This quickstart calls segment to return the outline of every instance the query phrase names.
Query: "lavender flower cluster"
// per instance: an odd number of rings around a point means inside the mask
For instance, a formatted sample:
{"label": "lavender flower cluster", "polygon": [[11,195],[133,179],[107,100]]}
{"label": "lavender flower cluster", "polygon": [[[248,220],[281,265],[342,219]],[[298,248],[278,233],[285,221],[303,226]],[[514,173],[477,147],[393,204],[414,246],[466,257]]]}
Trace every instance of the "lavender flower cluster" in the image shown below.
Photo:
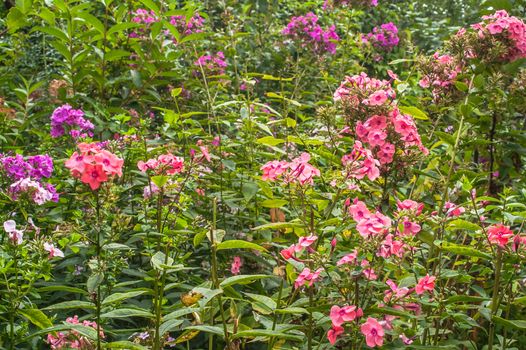
{"label": "lavender flower cluster", "polygon": [[59,197],[54,185],[42,182],[42,178],[48,178],[52,175],[53,169],[53,163],[52,158],[47,155],[40,155],[30,156],[25,158],[21,155],[9,156],[0,154],[0,173],[11,183],[7,191],[13,200],[17,200],[22,194],[27,194],[35,203],[40,205],[50,201],[58,202]]}
{"label": "lavender flower cluster", "polygon": [[318,18],[314,13],[310,12],[303,16],[293,17],[288,24],[282,31],[282,34],[294,41],[299,43],[303,47],[310,47],[314,53],[320,55],[327,52],[335,55],[337,43],[340,39],[335,30],[334,24],[327,29],[323,29],[318,23]]}
{"label": "lavender flower cluster", "polygon": [[88,120],[84,118],[84,112],[79,109],[73,109],[68,103],[55,109],[51,117],[51,135],[54,139],[62,136],[66,133],[66,128],[70,128],[69,134],[74,138],[84,138],[88,136],[93,136],[92,130],[94,129],[94,125]]}

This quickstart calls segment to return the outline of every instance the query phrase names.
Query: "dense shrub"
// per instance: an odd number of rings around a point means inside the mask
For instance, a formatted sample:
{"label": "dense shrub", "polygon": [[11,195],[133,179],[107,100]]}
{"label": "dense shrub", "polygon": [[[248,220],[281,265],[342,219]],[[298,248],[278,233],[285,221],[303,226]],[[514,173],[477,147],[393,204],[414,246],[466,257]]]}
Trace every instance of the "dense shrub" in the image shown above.
{"label": "dense shrub", "polygon": [[525,4],[521,1],[276,1],[156,1],[17,0],[4,2],[0,10],[0,223],[0,347],[4,349],[363,349],[523,349],[525,343],[526,259],[526,193],[524,189],[526,49]]}

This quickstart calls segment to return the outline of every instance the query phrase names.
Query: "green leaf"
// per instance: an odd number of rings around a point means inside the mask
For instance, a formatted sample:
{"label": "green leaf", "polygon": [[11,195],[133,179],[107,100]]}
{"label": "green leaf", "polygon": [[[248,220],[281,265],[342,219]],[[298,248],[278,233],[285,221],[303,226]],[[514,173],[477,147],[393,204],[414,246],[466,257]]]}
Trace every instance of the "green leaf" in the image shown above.
{"label": "green leaf", "polygon": [[42,329],[45,328],[52,327],[53,323],[49,319],[41,310],[34,308],[36,309],[22,309],[18,310],[18,312],[36,326]]}
{"label": "green leaf", "polygon": [[91,302],[74,300],[75,301],[67,301],[59,303],[43,308],[43,310],[52,310],[73,309],[94,309],[95,305]]}
{"label": "green leaf", "polygon": [[246,201],[250,201],[256,194],[258,192],[259,188],[258,184],[253,182],[249,182],[247,183],[243,183],[242,189],[242,193]]}
{"label": "green leaf", "polygon": [[440,244],[440,248],[445,251],[455,254],[482,258],[490,260],[493,259],[491,255],[480,251],[474,248],[466,246],[447,242],[443,242]]}
{"label": "green leaf", "polygon": [[80,12],[77,16],[82,19],[86,21],[88,23],[96,30],[100,33],[103,34],[105,30],[104,24],[97,18],[94,16],[86,12]]}
{"label": "green leaf", "polygon": [[249,284],[257,280],[269,278],[273,277],[275,276],[265,275],[260,274],[258,275],[239,275],[230,277],[221,282],[220,285],[221,288],[225,288],[225,287],[237,284]]}
{"label": "green leaf", "polygon": [[275,146],[283,143],[287,140],[282,139],[278,139],[272,136],[266,136],[256,140],[257,143],[269,146]]}
{"label": "green leaf", "polygon": [[114,49],[105,54],[105,56],[104,56],[107,61],[114,61],[120,59],[124,57],[130,57],[131,52],[124,50],[118,49]]}
{"label": "green leaf", "polygon": [[243,293],[248,296],[252,299],[264,305],[272,310],[276,309],[277,305],[277,303],[271,298],[267,296],[257,294],[247,293]]}
{"label": "green leaf", "polygon": [[19,29],[29,24],[27,20],[27,16],[20,11],[17,7],[12,7],[7,15],[6,20],[6,24],[8,28],[10,33],[16,32]]}
{"label": "green leaf", "polygon": [[37,26],[32,29],[32,31],[39,31],[50,35],[63,42],[67,42],[69,40],[67,35],[65,33],[58,29],[54,27],[45,27]]}
{"label": "green leaf", "polygon": [[447,228],[451,230],[464,230],[477,231],[482,229],[476,224],[461,219],[457,219],[452,221],[448,224]]}
{"label": "green leaf", "polygon": [[176,319],[172,319],[162,323],[159,328],[159,332],[162,337],[165,333],[173,331],[174,329],[183,323],[183,320]]}
{"label": "green leaf", "polygon": [[223,328],[216,326],[201,325],[197,325],[195,326],[190,326],[185,328],[185,330],[195,330],[203,332],[210,333],[223,337],[224,337],[224,333]]}
{"label": "green leaf", "polygon": [[505,328],[512,329],[526,330],[526,320],[507,320],[497,316],[493,316],[492,320],[496,323],[501,325],[505,327]]}
{"label": "green leaf", "polygon": [[143,290],[138,290],[140,291],[134,291],[119,293],[115,293],[107,297],[102,301],[102,305],[106,305],[120,301],[132,298],[143,294],[147,292]]}
{"label": "green leaf", "polygon": [[412,106],[399,106],[399,109],[402,113],[411,115],[412,116],[416,119],[425,120],[429,120],[429,118],[426,113],[422,111],[416,107]]}
{"label": "green leaf", "polygon": [[97,287],[101,284],[104,279],[104,274],[100,272],[95,272],[88,278],[87,283],[87,289],[90,294],[96,291]]}
{"label": "green leaf", "polygon": [[79,288],[61,285],[58,285],[54,286],[47,286],[39,288],[38,289],[39,292],[49,292],[47,291],[56,292],[54,291],[80,294],[89,294],[84,290]]}
{"label": "green leaf", "polygon": [[309,312],[305,308],[297,307],[287,307],[289,308],[279,309],[275,310],[275,313],[278,314],[298,314],[296,315],[303,314],[308,314]]}
{"label": "green leaf", "polygon": [[232,339],[244,338],[267,337],[271,337],[281,339],[296,341],[304,341],[306,336],[291,334],[283,333],[278,331],[274,331],[266,329],[253,329],[249,330],[240,331],[233,335],[232,334]]}
{"label": "green leaf", "polygon": [[290,228],[304,228],[305,226],[304,224],[295,222],[278,222],[274,223],[270,223],[262,225],[252,228],[253,231],[266,230],[276,230]]}
{"label": "green leaf", "polygon": [[116,309],[101,315],[101,318],[119,318],[138,317],[153,318],[154,316],[153,314],[148,311],[140,309],[123,308],[121,309]]}
{"label": "green leaf", "polygon": [[147,350],[150,348],[128,341],[118,341],[114,342],[108,343],[103,344],[102,348],[111,349],[115,349],[136,350]]}
{"label": "green leaf", "polygon": [[459,303],[477,303],[489,300],[489,298],[482,297],[478,296],[462,295],[456,295],[449,297],[445,302],[446,304]]}
{"label": "green leaf", "polygon": [[27,14],[31,11],[33,3],[33,0],[16,0],[16,6],[23,14]]}
{"label": "green leaf", "polygon": [[381,314],[392,315],[407,318],[411,318],[411,319],[415,318],[415,316],[409,312],[401,311],[400,310],[385,306],[386,307],[373,307],[369,310],[367,310],[371,312],[369,313],[377,313]]}
{"label": "green leaf", "polygon": [[152,176],[152,182],[159,188],[161,188],[168,182],[169,178],[168,176],[158,175],[156,176]]}
{"label": "green leaf", "polygon": [[279,208],[284,206],[289,203],[287,200],[279,199],[268,199],[261,202],[261,206],[268,208]]}
{"label": "green leaf", "polygon": [[160,11],[158,6],[156,5],[154,1],[150,0],[139,0],[140,2],[151,10],[157,15],[159,15]]}
{"label": "green leaf", "polygon": [[218,244],[216,248],[217,250],[236,249],[251,249],[260,251],[264,252],[268,251],[263,247],[257,244],[250,242],[242,240],[227,240],[229,241],[224,241]]}

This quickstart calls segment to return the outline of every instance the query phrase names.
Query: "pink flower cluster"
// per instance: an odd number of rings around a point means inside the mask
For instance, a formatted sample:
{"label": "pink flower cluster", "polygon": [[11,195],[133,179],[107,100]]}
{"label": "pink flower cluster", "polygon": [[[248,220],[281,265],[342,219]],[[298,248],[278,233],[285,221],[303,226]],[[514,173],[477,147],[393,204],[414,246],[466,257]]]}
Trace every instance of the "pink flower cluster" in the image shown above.
{"label": "pink flower cluster", "polygon": [[355,8],[356,7],[374,7],[378,6],[378,0],[335,0],[329,1],[331,0],[325,0],[323,7],[323,9],[325,9],[330,6],[346,6]]}
{"label": "pink flower cluster", "polygon": [[285,260],[292,259],[298,260],[296,256],[296,254],[300,254],[304,249],[311,249],[310,247],[318,238],[318,237],[314,235],[309,235],[311,236],[300,237],[297,244],[294,244],[289,247],[285,249],[281,250],[280,254]]}
{"label": "pink flower cluster", "polygon": [[330,311],[330,316],[332,323],[332,328],[328,332],[327,337],[330,343],[333,345],[336,343],[338,336],[344,333],[344,329],[342,325],[347,322],[351,322],[364,315],[362,309],[357,307],[353,305],[340,307],[341,306],[333,305]]}
{"label": "pink flower cluster", "polygon": [[[175,28],[181,36],[202,32],[202,28],[204,25],[204,18],[197,13],[196,13],[187,20],[186,16],[179,15],[170,17],[169,23],[175,27]],[[152,11],[149,11],[145,9],[139,9],[133,13],[132,22],[143,25],[143,27],[138,29],[138,32],[133,32],[129,35],[134,38],[144,38],[149,28],[152,24],[160,21],[159,17]],[[163,31],[166,36],[171,36],[170,30]],[[174,42],[178,41],[174,38],[172,38]]]}
{"label": "pink flower cluster", "polygon": [[364,115],[386,114],[390,109],[391,104],[393,104],[396,94],[389,81],[385,80],[380,80],[368,77],[366,73],[362,72],[361,74],[352,76],[346,76],[341,84],[334,93],[334,101],[342,104],[346,111],[353,114]]}
{"label": "pink flower cluster", "polygon": [[323,29],[318,23],[318,18],[314,13],[310,12],[303,16],[293,17],[287,25],[282,31],[282,34],[293,41],[297,42],[303,47],[307,47],[313,51],[316,55],[321,55],[327,52],[335,55],[337,43],[340,39],[335,30],[334,24],[327,29]]}
{"label": "pink flower cluster", "polygon": [[199,76],[202,74],[201,69],[208,75],[214,76],[219,75],[224,75],[227,65],[224,54],[221,50],[215,54],[209,55],[202,55],[194,62],[194,66],[198,67],[198,70],[194,73]]}
{"label": "pink flower cluster", "polygon": [[[507,50],[503,55],[502,59],[510,62],[522,58],[526,58],[526,25],[521,19],[509,15],[505,10],[501,10],[491,15],[482,17],[483,21],[473,25],[470,27],[475,30],[480,40],[485,40],[488,36],[500,42],[504,43]],[[465,33],[461,31],[458,35]]]}
{"label": "pink flower cluster", "polygon": [[[73,329],[66,332],[61,332],[51,333],[47,335],[47,342],[50,346],[52,350],[71,349],[92,349],[94,345],[92,343],[88,338],[82,335],[77,331]],[[80,322],[77,315],[73,317],[66,318],[66,323],[73,325],[81,325],[85,327],[90,327],[96,330],[98,327],[96,322],[85,320]],[[100,329],[100,335],[103,339],[105,336],[104,332]]]}
{"label": "pink flower cluster", "polygon": [[[343,157],[342,162],[346,167],[353,166],[350,176],[360,179],[365,175],[372,181],[380,176],[380,167],[392,163],[398,149],[401,157],[409,156],[415,147],[424,154],[428,154],[428,150],[423,145],[413,118],[400,112],[395,102],[396,95],[389,81],[370,78],[364,72],[359,75],[347,76],[338,89],[334,92],[334,100],[342,106],[349,126],[343,129],[347,132],[353,130],[359,141],[355,142],[352,153]],[[359,162],[359,158],[364,160]]]}
{"label": "pink flower cluster", "polygon": [[356,228],[361,236],[365,238],[382,235],[388,232],[391,227],[391,219],[384,215],[378,211],[373,214],[369,211],[364,202],[360,201],[356,198],[351,206],[349,206],[349,213],[357,223]]}
{"label": "pink flower cluster", "polygon": [[322,271],[323,273],[323,268],[320,268],[315,271],[312,271],[308,268],[304,268],[302,272],[299,274],[294,283],[294,288],[297,289],[302,287],[306,284],[310,287],[321,278],[320,275]]}
{"label": "pink flower cluster", "polygon": [[233,260],[231,264],[231,273],[234,275],[238,275],[240,272],[242,265],[243,265],[242,262],[241,258],[238,256],[234,256]]}
{"label": "pink flower cluster", "polygon": [[74,152],[64,165],[70,170],[73,177],[80,178],[81,182],[89,185],[92,190],[98,189],[102,183],[108,181],[110,177],[115,175],[122,176],[122,168],[125,161],[108,151],[103,149],[98,143],[81,143],[77,145],[80,153]]}
{"label": "pink flower cluster", "polygon": [[455,58],[447,54],[440,55],[437,51],[433,56],[421,64],[421,70],[423,71],[423,75],[418,84],[423,88],[432,88],[432,93],[435,99],[437,99],[444,95],[450,94],[455,92],[455,88],[454,84],[458,75],[462,73],[463,69],[463,65]]}
{"label": "pink flower cluster", "polygon": [[170,17],[170,24],[174,26],[181,35],[189,35],[195,33],[199,33],[203,31],[202,29],[204,25],[204,18],[197,13],[195,13],[192,17],[187,20],[186,16],[179,15]]}
{"label": "pink flower cluster", "polygon": [[283,177],[283,180],[287,183],[295,182],[301,185],[309,184],[313,185],[313,178],[316,176],[320,176],[320,171],[309,163],[311,156],[307,153],[302,153],[301,156],[294,159],[290,162],[284,161],[271,161],[262,166],[261,169],[263,171],[262,180],[267,181],[275,181],[279,177]]}
{"label": "pink flower cluster", "polygon": [[384,50],[389,51],[391,50],[399,44],[398,30],[397,26],[393,22],[389,22],[373,28],[372,32],[362,36],[362,41],[366,44],[371,44],[373,47]]}
{"label": "pink flower cluster", "polygon": [[180,157],[174,155],[169,153],[158,156],[157,158],[151,158],[145,162],[140,160],[137,164],[138,169],[143,172],[151,171],[155,175],[172,175],[180,173],[184,170],[184,159]]}

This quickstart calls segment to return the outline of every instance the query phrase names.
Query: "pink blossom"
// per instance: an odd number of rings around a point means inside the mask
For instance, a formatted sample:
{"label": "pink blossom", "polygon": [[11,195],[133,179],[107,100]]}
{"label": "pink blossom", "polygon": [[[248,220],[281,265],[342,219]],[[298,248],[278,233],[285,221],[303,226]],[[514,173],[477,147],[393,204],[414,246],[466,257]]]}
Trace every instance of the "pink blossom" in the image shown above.
{"label": "pink blossom", "polygon": [[505,247],[509,242],[510,238],[515,234],[510,230],[509,226],[505,226],[501,224],[491,225],[487,230],[489,243],[496,244],[501,247]]}
{"label": "pink blossom", "polygon": [[331,345],[333,345],[336,343],[337,339],[340,335],[344,333],[344,327],[334,326],[328,331],[327,337]]}
{"label": "pink blossom", "polygon": [[240,257],[238,256],[234,256],[231,266],[231,273],[234,275],[238,275],[242,266],[242,261]]}
{"label": "pink blossom", "polygon": [[64,257],[64,253],[59,249],[54,246],[53,244],[46,242],[44,244],[44,248],[48,253],[49,251],[49,257],[50,259],[54,257]]}
{"label": "pink blossom", "polygon": [[3,223],[4,231],[8,234],[9,238],[14,244],[19,245],[23,242],[23,234],[24,230],[20,230],[16,229],[16,222],[13,220],[8,220]]}
{"label": "pink blossom", "polygon": [[428,274],[424,277],[420,278],[416,286],[415,287],[415,292],[419,295],[423,294],[426,290],[431,292],[434,290],[436,277],[434,276],[429,276],[429,274]]}
{"label": "pink blossom", "polygon": [[357,318],[362,316],[363,312],[361,308],[357,308],[357,307],[353,305],[340,307],[336,305],[333,305],[330,311],[330,317],[332,321],[333,326],[338,327],[344,323],[353,321]]}
{"label": "pink blossom", "polygon": [[355,249],[353,252],[348,254],[343,257],[337,262],[337,266],[340,266],[346,264],[356,264],[358,253],[359,252]]}
{"label": "pink blossom", "polygon": [[304,269],[298,276],[293,286],[297,289],[305,285],[306,282],[309,287],[310,287],[317,281],[319,280],[320,276],[320,275],[323,270],[324,269],[320,268],[313,272],[308,268],[304,268]]}
{"label": "pink blossom", "polygon": [[367,321],[360,326],[361,333],[365,336],[366,340],[366,344],[370,347],[382,346],[383,344],[384,331],[383,328],[376,318],[368,317]]}

